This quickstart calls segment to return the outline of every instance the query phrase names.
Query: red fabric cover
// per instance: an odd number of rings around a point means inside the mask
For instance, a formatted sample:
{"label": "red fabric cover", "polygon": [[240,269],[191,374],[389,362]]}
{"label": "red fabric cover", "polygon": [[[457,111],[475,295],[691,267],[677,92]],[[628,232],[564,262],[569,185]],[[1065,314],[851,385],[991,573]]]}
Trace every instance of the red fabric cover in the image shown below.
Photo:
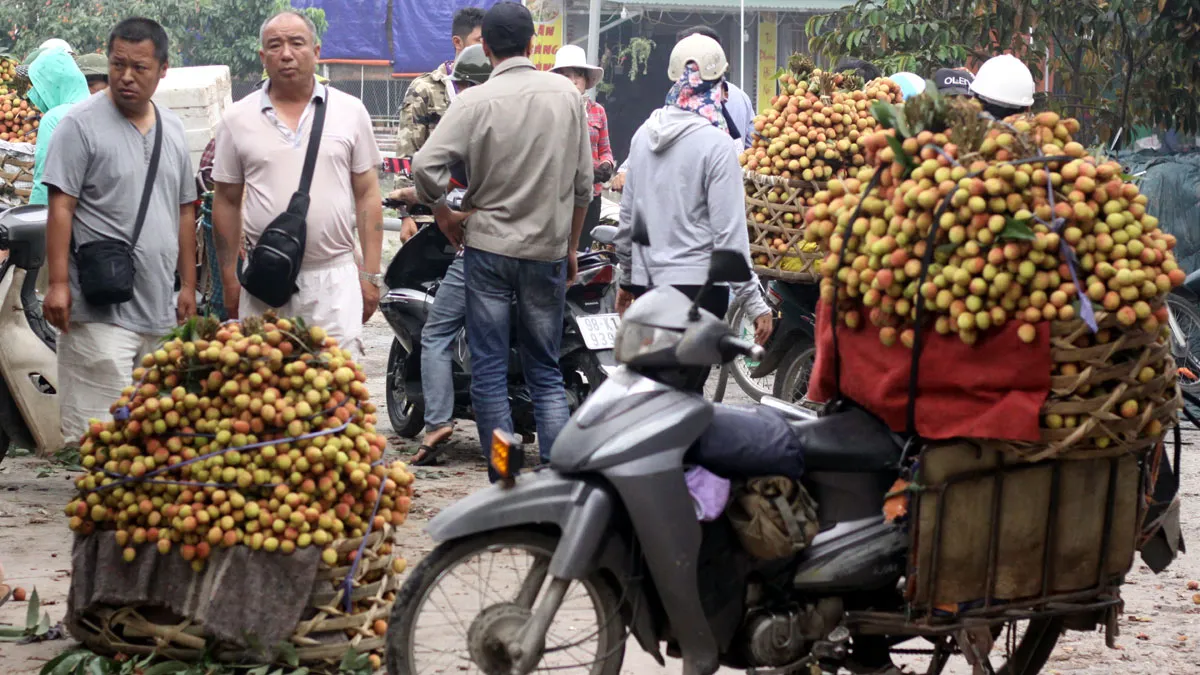
{"label": "red fabric cover", "polygon": [[[990,334],[972,346],[965,345],[956,335],[940,335],[931,330],[924,337],[916,411],[916,429],[924,439],[941,440],[960,437],[1026,441],[1039,441],[1039,412],[1050,391],[1051,360],[1048,322],[1038,322],[1038,340],[1028,345],[1018,337],[1019,322],[1008,322],[1002,331]],[[905,432],[912,351],[899,343],[889,348],[880,343],[876,327],[869,325],[856,331],[840,325],[837,335],[840,358],[842,394],[882,418],[895,432]],[[835,393],[833,348],[828,306],[822,301],[817,310],[817,354],[808,396],[813,401],[827,402]]]}

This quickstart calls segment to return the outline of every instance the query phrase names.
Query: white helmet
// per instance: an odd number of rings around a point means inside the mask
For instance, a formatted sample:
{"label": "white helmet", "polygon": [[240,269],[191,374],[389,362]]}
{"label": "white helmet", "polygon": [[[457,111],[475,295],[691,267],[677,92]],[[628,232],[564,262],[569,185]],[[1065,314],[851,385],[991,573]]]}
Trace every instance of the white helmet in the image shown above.
{"label": "white helmet", "polygon": [[75,54],[74,50],[65,40],[57,38],[52,38],[47,40],[40,45],[40,48],[48,50],[57,48],[62,50],[71,55]]}
{"label": "white helmet", "polygon": [[1035,86],[1032,74],[1026,65],[1012,55],[1004,54],[989,59],[981,66],[970,87],[971,93],[988,102],[1014,108],[1025,108],[1033,105]]}
{"label": "white helmet", "polygon": [[678,81],[682,76],[688,63],[695,62],[699,68],[702,79],[706,81],[718,80],[726,73],[728,66],[727,58],[719,43],[711,38],[698,34],[693,34],[679,41],[672,50],[669,63],[668,76],[672,82]]}

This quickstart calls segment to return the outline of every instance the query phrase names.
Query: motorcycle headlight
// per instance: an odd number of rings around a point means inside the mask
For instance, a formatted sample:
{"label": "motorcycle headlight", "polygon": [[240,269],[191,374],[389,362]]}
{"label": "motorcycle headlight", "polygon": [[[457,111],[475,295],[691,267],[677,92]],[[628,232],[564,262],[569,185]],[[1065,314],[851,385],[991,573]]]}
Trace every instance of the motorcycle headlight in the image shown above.
{"label": "motorcycle headlight", "polygon": [[620,363],[629,364],[639,359],[672,351],[682,338],[683,333],[679,331],[655,327],[629,321],[622,321],[617,333],[614,346],[614,357]]}

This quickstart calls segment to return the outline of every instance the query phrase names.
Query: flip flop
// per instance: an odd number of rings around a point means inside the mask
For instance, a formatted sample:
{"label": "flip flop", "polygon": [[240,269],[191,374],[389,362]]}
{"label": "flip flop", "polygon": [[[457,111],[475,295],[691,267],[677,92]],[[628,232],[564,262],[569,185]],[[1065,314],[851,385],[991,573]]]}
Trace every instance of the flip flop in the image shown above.
{"label": "flip flop", "polygon": [[436,446],[422,445],[418,447],[417,455],[425,452],[421,459],[412,461],[409,466],[440,466],[439,456],[447,449],[448,444],[444,441]]}

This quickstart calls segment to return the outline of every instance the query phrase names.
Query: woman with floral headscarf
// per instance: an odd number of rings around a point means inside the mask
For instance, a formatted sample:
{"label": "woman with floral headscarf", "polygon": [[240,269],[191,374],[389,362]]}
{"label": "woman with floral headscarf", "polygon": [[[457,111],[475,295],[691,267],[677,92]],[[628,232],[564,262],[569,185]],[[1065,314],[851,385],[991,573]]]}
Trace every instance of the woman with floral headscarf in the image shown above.
{"label": "woman with floral headscarf", "polygon": [[[622,196],[619,228],[616,245],[623,275],[617,303],[619,313],[652,285],[671,285],[696,300],[707,277],[711,253],[718,249],[742,251],[750,261],[742,173],[730,132],[733,127],[723,106],[723,81],[728,64],[719,43],[700,34],[681,39],[672,52],[668,74],[673,83],[664,107],[654,112],[633,137],[628,161],[629,169]],[[756,278],[732,287],[737,302],[745,304],[749,316],[756,317],[756,340],[764,344],[772,329],[772,319]],[[730,288],[716,284],[700,298],[700,306],[719,317],[725,317],[730,301]],[[644,223],[650,244],[641,248],[630,239],[635,222]]]}

